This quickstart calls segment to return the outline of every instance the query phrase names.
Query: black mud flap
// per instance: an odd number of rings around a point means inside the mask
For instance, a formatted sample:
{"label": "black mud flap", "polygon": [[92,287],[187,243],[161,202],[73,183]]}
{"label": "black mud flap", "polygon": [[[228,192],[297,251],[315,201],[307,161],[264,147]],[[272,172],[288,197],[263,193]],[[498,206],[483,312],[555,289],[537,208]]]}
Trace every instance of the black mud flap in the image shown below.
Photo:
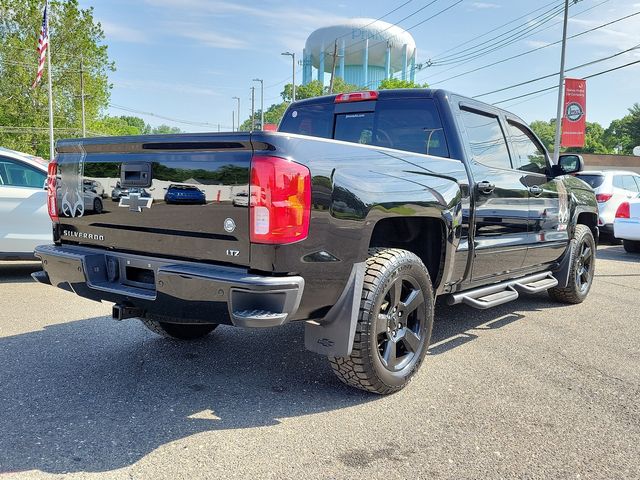
{"label": "black mud flap", "polygon": [[347,284],[337,302],[329,311],[321,323],[315,323],[307,322],[305,328],[305,347],[309,350],[323,355],[335,357],[344,357],[349,356],[352,350],[358,316],[359,312],[364,279],[365,262],[354,264]]}

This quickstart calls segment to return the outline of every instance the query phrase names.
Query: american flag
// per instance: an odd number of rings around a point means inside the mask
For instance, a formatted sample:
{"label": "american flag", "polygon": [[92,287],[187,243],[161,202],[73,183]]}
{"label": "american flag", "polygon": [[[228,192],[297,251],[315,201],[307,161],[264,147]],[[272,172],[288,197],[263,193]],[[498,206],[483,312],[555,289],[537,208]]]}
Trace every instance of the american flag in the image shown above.
{"label": "american flag", "polygon": [[38,46],[37,50],[39,54],[39,60],[37,74],[36,78],[33,83],[32,88],[35,88],[40,81],[43,73],[47,50],[49,45],[48,20],[47,12],[48,4],[47,2],[45,5],[41,30],[38,42]]}

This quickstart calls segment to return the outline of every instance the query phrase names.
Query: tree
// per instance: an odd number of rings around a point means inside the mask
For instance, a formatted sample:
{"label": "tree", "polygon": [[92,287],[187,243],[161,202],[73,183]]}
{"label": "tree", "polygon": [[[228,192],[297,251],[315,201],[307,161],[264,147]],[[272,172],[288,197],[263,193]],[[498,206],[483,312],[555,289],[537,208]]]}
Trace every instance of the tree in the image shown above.
{"label": "tree", "polygon": [[608,128],[604,131],[603,142],[613,151],[623,154],[631,154],[634,147],[640,145],[640,104],[636,103],[628,109],[629,114],[620,119],[613,120]]}
{"label": "tree", "polygon": [[[41,28],[43,0],[0,0],[0,126],[10,126],[20,133],[10,133],[0,128],[0,145],[45,157],[49,157],[47,84],[49,72],[46,67],[40,85],[33,90],[31,86],[36,74],[38,57],[35,46]],[[107,73],[116,69],[109,60],[102,27],[93,19],[93,8],[81,9],[77,0],[52,0],[50,4],[49,25],[52,58],[54,110],[55,138],[81,135],[80,62],[82,57],[85,94],[85,105],[87,124],[95,122],[108,104],[110,91]]]}
{"label": "tree", "polygon": [[155,134],[174,134],[181,133],[181,129],[177,127],[174,127],[164,124],[152,128],[150,133]]}
{"label": "tree", "polygon": [[[329,94],[329,85],[324,85],[318,80],[314,80],[305,85],[296,86],[296,100],[299,100],[316,97]],[[360,89],[358,86],[346,83],[341,77],[337,77],[334,79],[333,94],[342,93],[346,93],[356,91]],[[286,84],[281,94],[282,97],[285,102],[292,102],[292,84]]]}
{"label": "tree", "polygon": [[429,88],[429,85],[427,83],[421,84],[408,80],[404,80],[395,78],[389,78],[381,81],[378,87],[378,90],[391,89],[419,88]]}
{"label": "tree", "polygon": [[538,120],[531,122],[530,126],[533,131],[538,137],[542,142],[546,148],[549,152],[553,152],[554,148],[555,131],[555,127],[556,123],[555,119],[552,119],[547,122]]}

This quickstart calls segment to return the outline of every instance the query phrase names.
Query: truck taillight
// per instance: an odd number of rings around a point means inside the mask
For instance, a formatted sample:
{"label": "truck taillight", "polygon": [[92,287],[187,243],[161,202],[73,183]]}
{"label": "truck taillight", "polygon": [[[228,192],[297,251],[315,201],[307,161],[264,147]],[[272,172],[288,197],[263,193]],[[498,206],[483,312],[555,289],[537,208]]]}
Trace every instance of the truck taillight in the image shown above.
{"label": "truck taillight", "polygon": [[630,219],[630,206],[629,202],[624,202],[619,205],[619,206],[616,212],[615,217],[616,218]]}
{"label": "truck taillight", "polygon": [[334,103],[342,103],[364,101],[373,100],[377,100],[378,96],[378,91],[362,91],[358,92],[346,93],[340,94],[335,97]]}
{"label": "truck taillight", "polygon": [[47,187],[47,205],[49,216],[54,223],[59,221],[57,205],[57,192],[56,188],[57,184],[57,180],[58,166],[57,161],[54,157],[48,164]]}
{"label": "truck taillight", "polygon": [[250,188],[250,239],[253,243],[276,244],[284,244],[291,243],[305,239],[308,234],[310,220],[311,200],[311,181],[309,169],[302,165],[279,157],[267,156],[253,156],[251,163]]}
{"label": "truck taillight", "polygon": [[598,203],[606,203],[612,196],[612,194],[606,194],[598,193],[600,194],[596,194],[596,199]]}

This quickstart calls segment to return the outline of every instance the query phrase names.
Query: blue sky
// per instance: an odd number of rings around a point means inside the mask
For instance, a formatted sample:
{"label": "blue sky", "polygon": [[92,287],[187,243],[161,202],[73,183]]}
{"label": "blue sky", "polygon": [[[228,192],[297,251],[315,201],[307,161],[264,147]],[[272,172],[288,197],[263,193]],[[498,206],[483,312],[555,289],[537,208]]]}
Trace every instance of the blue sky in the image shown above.
{"label": "blue sky", "polygon": [[[219,123],[223,130],[230,130],[232,112],[236,104],[232,97],[240,96],[243,120],[249,116],[249,89],[253,78],[264,78],[266,106],[277,102],[284,83],[290,82],[291,58],[279,55],[285,50],[295,51],[300,59],[307,36],[317,28],[355,17],[377,18],[404,4],[406,0],[389,1],[309,0],[303,2],[268,0],[261,1],[221,0],[80,0],[83,7],[94,6],[96,20],[102,23],[111,59],[115,61],[118,70],[109,77],[113,86],[111,103],[139,111],[207,125],[189,125],[137,113],[153,126],[164,122],[187,131],[213,131]],[[560,46],[550,46],[528,55],[468,74],[463,73],[510,56],[557,41],[561,36],[561,16],[542,25],[528,37],[467,63],[425,68],[417,74],[417,80],[472,96],[559,71]],[[470,46],[527,21],[532,22],[543,10],[531,14],[501,30],[496,28],[549,3],[550,0],[500,0],[482,1],[465,0],[431,20],[410,30],[417,44],[419,63],[442,58],[444,52],[464,42]],[[634,102],[640,102],[640,63],[587,81],[587,119],[607,126],[612,119],[622,117]],[[567,49],[567,68],[612,55],[640,44],[640,19],[639,15],[569,41]],[[568,34],[573,35],[640,10],[639,0],[582,0],[571,7]],[[554,117],[556,106],[555,91],[502,104],[529,121]],[[640,59],[640,48],[603,62],[572,72],[568,76],[582,77]],[[481,99],[492,103],[553,85],[557,78],[549,78],[535,83],[486,96]],[[436,0],[433,4],[398,24],[407,29],[452,4],[456,0]],[[383,19],[393,24],[431,2],[423,0],[413,0]],[[112,107],[110,113],[116,115],[128,113]],[[301,81],[301,67],[297,67],[297,79]]]}

